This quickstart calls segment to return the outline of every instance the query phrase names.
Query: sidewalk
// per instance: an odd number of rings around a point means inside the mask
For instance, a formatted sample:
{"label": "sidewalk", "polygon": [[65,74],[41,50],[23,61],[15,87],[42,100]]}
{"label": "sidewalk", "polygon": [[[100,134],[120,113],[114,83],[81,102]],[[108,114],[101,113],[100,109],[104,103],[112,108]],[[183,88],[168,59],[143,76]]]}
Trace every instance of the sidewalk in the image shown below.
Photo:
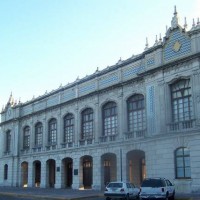
{"label": "sidewalk", "polygon": [[32,188],[12,187],[6,187],[2,186],[4,187],[0,187],[0,194],[2,194],[12,196],[23,197],[27,197],[35,199],[38,199],[43,200],[41,199],[50,200],[72,200],[85,199],[98,197],[103,196],[103,192],[102,191],[92,190],[80,190],[64,189],[44,188]]}
{"label": "sidewalk", "polygon": [[[0,194],[9,195],[9,196],[26,197],[34,199],[45,200],[74,200],[87,199],[92,198],[103,197],[104,195],[103,191],[91,190],[82,190],[64,189],[44,188],[32,188],[12,187],[6,187],[2,186],[4,187],[0,187]],[[200,193],[184,194],[177,193],[175,199],[181,199],[200,200]]]}

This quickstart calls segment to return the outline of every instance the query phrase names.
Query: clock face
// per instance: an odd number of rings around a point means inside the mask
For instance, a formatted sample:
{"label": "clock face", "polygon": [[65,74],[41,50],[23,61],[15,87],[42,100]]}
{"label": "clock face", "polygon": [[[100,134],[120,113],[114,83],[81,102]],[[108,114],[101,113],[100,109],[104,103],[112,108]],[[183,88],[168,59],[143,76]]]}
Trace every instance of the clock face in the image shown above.
{"label": "clock face", "polygon": [[173,50],[176,52],[178,52],[179,51],[181,47],[181,43],[178,41],[176,41],[173,46]]}

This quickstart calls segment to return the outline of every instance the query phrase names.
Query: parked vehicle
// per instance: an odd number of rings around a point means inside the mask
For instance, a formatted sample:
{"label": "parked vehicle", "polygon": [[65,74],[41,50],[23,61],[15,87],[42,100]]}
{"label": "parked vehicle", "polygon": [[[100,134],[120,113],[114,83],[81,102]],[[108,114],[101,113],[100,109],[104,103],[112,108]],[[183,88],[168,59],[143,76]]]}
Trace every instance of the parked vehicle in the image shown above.
{"label": "parked vehicle", "polygon": [[137,199],[139,198],[139,194],[140,190],[132,184],[128,182],[124,182],[120,181],[118,182],[111,182],[106,186],[105,190],[104,195],[106,198],[106,200],[116,199],[115,198],[130,200],[128,199]]}
{"label": "parked vehicle", "polygon": [[174,200],[175,194],[175,188],[174,186],[168,179],[164,178],[147,178],[142,182],[140,190],[140,200],[158,199],[169,200]]}

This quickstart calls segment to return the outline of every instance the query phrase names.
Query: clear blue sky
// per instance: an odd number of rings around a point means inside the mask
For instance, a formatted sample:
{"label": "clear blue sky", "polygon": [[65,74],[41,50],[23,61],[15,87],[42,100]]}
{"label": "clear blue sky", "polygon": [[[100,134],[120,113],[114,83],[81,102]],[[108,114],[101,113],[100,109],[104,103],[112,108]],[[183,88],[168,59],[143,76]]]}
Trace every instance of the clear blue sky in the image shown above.
{"label": "clear blue sky", "polygon": [[123,60],[140,53],[144,50],[146,37],[148,37],[150,47],[154,44],[155,36],[161,33],[163,38],[165,35],[166,25],[170,26],[174,10],[174,5],[176,5],[182,26],[184,23],[184,17],[187,17],[188,27],[191,28],[193,18],[200,17],[200,0],[169,0],[165,1],[161,0],[87,0],[0,0],[0,105],[0,109],[6,104],[11,92],[12,92],[15,99],[24,102],[45,93],[58,88],[60,84],[65,85],[69,82],[73,82],[77,77],[82,78],[86,75],[92,74],[98,66],[100,71],[108,66],[115,64],[121,56]]}

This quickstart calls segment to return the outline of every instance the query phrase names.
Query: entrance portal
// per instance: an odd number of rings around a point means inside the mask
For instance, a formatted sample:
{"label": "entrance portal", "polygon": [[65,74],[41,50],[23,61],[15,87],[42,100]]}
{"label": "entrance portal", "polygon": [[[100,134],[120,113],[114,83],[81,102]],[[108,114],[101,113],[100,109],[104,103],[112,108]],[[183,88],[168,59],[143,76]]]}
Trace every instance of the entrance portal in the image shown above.
{"label": "entrance portal", "polygon": [[92,157],[90,156],[86,156],[84,157],[83,158],[83,162],[82,160],[83,166],[83,185],[85,189],[91,188],[92,186],[93,174],[92,169],[93,171],[92,164]]}
{"label": "entrance portal", "polygon": [[22,179],[22,187],[27,187],[28,185],[28,163],[27,162],[23,162],[22,164],[21,162],[21,173],[22,177],[21,175]]}
{"label": "entrance portal", "polygon": [[145,157],[145,153],[142,151],[138,150],[134,150],[127,153],[127,168],[128,180],[138,186],[142,185],[141,184],[141,183],[146,176],[146,172]]}

